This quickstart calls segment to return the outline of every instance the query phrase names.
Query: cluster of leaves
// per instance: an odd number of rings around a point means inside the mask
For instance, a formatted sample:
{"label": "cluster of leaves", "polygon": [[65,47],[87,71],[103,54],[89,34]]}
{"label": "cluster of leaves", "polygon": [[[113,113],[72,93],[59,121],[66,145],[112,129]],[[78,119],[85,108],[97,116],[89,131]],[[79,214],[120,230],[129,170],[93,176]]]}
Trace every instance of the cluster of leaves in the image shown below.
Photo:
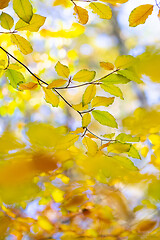
{"label": "cluster of leaves", "polygon": [[[0,45],[4,57],[0,61],[0,74],[5,76],[12,87],[19,91],[37,91],[41,89],[44,93],[46,102],[58,108],[61,100],[81,117],[81,125],[73,131],[63,126],[56,128],[51,125],[36,122],[27,124],[25,128],[25,143],[12,132],[4,131],[0,138],[0,155],[1,159],[0,174],[0,205],[1,209],[0,228],[0,239],[4,239],[8,236],[13,236],[19,240],[26,236],[32,239],[46,239],[50,238],[73,239],[79,238],[92,239],[106,238],[111,239],[159,239],[159,230],[157,217],[144,219],[139,219],[139,215],[148,209],[158,213],[158,203],[160,199],[159,164],[160,153],[159,149],[160,139],[159,133],[160,129],[160,112],[158,108],[148,110],[141,108],[137,109],[132,116],[123,119],[123,125],[128,133],[117,133],[118,124],[114,116],[106,110],[101,111],[101,107],[105,108],[113,104],[116,97],[124,99],[122,91],[118,85],[133,82],[137,84],[143,83],[141,79],[143,74],[147,75],[155,82],[159,82],[159,72],[158,68],[160,60],[159,52],[146,52],[135,58],[129,55],[118,56],[114,63],[106,62],[100,62],[100,67],[107,71],[107,74],[95,80],[96,73],[94,70],[82,69],[71,76],[69,67],[58,61],[54,67],[58,77],[49,83],[32,72],[25,64]],[[29,0],[13,0],[13,8],[19,19],[13,31],[14,19],[7,13],[1,13],[1,26],[10,32],[12,44],[16,45],[23,54],[29,54],[32,50],[31,44],[23,37],[17,34],[17,31],[37,32],[45,21],[45,17],[33,13],[33,9]],[[125,0],[103,0],[99,1],[91,1],[89,7],[103,19],[110,19],[112,15],[110,7],[104,3],[114,4],[128,2]],[[152,12],[154,6],[147,4],[134,9],[129,18],[130,26],[136,26],[143,23]],[[125,197],[119,186],[127,186],[144,188],[142,199],[132,205]],[[80,103],[75,104],[65,98],[65,92],[71,89],[77,89],[85,87]],[[114,129],[114,133],[106,133],[100,136],[91,131],[89,127],[94,120],[107,127]],[[157,171],[158,177],[152,173],[145,173],[145,167],[137,167],[135,162],[148,157],[152,151],[150,166],[154,166]],[[71,1],[74,5],[74,11],[78,18],[80,23],[85,24],[88,20],[88,11]],[[34,199],[38,205],[43,205],[43,210],[36,213],[36,217],[28,217],[25,211]],[[34,80],[27,82],[23,73],[22,67],[31,74]],[[0,9],[7,7],[9,0],[1,0]],[[67,4],[67,1],[54,1],[54,5]],[[105,95],[100,95],[103,90]],[[10,61],[15,60],[16,64]]]}

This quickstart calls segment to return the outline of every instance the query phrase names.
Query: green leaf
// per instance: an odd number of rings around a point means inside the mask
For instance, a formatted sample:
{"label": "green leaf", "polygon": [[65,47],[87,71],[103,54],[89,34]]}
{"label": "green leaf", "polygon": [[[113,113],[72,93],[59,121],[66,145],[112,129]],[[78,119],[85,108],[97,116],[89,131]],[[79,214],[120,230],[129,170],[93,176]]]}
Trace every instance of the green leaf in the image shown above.
{"label": "green leaf", "polygon": [[24,22],[29,23],[33,15],[33,11],[32,6],[29,0],[13,0],[13,8],[15,12],[19,17],[19,18],[23,20]]}
{"label": "green leaf", "polygon": [[116,159],[120,165],[128,169],[129,170],[137,171],[138,169],[134,164],[129,158],[117,155],[113,157],[115,158],[113,159]]}
{"label": "green leaf", "polygon": [[121,133],[116,137],[116,141],[117,140],[121,142],[139,142],[140,138],[138,137],[132,137],[132,135],[123,133]]}
{"label": "green leaf", "polygon": [[103,90],[111,94],[112,95],[119,97],[123,100],[124,98],[123,99],[123,94],[120,88],[112,84],[107,85],[103,83],[100,85]]}
{"label": "green leaf", "polygon": [[7,69],[6,72],[6,76],[9,80],[12,87],[17,88],[19,84],[24,82],[25,80],[25,79],[22,73],[19,72],[15,70],[9,69]]}
{"label": "green leaf", "polygon": [[20,19],[16,24],[15,26],[15,30],[21,31],[23,30],[27,30],[31,32],[37,32],[42,25],[44,24],[46,17],[41,16],[37,14],[33,14],[33,16],[30,22],[28,23],[27,23],[24,21]]}
{"label": "green leaf", "polygon": [[102,82],[105,84],[125,84],[129,82],[131,80],[128,79],[124,76],[123,76],[116,74],[112,74],[104,78],[102,78]]}
{"label": "green leaf", "polygon": [[5,29],[9,30],[13,27],[14,23],[14,21],[12,17],[10,15],[3,12],[2,13],[0,17],[1,22],[1,26]]}
{"label": "green leaf", "polygon": [[127,70],[122,70],[118,71],[118,74],[121,75],[122,78],[122,76],[127,78],[129,80],[133,81],[137,83],[143,83],[142,79],[141,81],[140,79],[134,71],[126,69]]}
{"label": "green leaf", "polygon": [[136,148],[135,148],[132,144],[128,153],[128,156],[134,158],[141,159],[141,158]]}
{"label": "green leaf", "polygon": [[95,110],[91,112],[93,113],[92,114],[95,119],[96,120],[101,124],[107,126],[115,128],[118,128],[118,126],[115,119],[110,113],[106,111]]}

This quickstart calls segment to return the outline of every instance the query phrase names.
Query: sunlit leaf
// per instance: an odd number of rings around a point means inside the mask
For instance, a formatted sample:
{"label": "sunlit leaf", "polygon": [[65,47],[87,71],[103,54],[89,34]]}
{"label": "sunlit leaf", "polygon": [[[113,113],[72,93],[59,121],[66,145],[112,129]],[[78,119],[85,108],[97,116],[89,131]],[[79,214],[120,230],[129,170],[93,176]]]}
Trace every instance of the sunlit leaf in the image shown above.
{"label": "sunlit leaf", "polygon": [[62,64],[58,61],[55,67],[55,69],[58,75],[64,77],[64,78],[68,78],[70,73],[70,72],[69,68],[65,65]]}
{"label": "sunlit leaf", "polygon": [[82,120],[82,127],[87,127],[91,121],[91,117],[90,113],[87,113],[83,115]]}
{"label": "sunlit leaf", "polygon": [[96,73],[95,71],[90,71],[86,69],[82,69],[84,70],[81,70],[78,72],[73,76],[73,80],[79,82],[88,82],[92,81],[95,77]]}
{"label": "sunlit leaf", "polygon": [[129,17],[129,26],[134,27],[135,27],[140,24],[144,24],[149,15],[151,15],[153,10],[153,5],[149,4],[144,4],[146,5],[141,5],[132,10],[132,11]]}
{"label": "sunlit leaf", "polygon": [[134,158],[141,159],[140,155],[139,154],[137,149],[136,149],[132,144],[128,153],[128,156]]}
{"label": "sunlit leaf", "polygon": [[74,10],[74,15],[77,15],[78,17],[79,22],[82,24],[86,24],[88,21],[89,16],[88,15],[88,11],[85,9],[79,6],[75,5]]}
{"label": "sunlit leaf", "polygon": [[92,114],[96,121],[97,120],[100,124],[115,128],[118,128],[118,126],[115,119],[110,113],[106,111],[95,110],[91,112],[93,113]]}
{"label": "sunlit leaf", "polygon": [[30,43],[26,39],[21,36],[17,34],[12,34],[11,36],[11,40],[15,45],[16,43],[16,45],[21,52],[26,55],[32,52],[33,50],[33,49]]}
{"label": "sunlit leaf", "polygon": [[108,62],[100,62],[100,66],[106,70],[113,70],[114,69],[114,65],[112,63]]}
{"label": "sunlit leaf", "polygon": [[61,79],[56,79],[58,80],[53,80],[52,83],[50,83],[47,87],[47,89],[49,89],[62,86],[66,83],[67,83],[67,80]]}
{"label": "sunlit leaf", "polygon": [[8,6],[8,5],[10,1],[11,0],[1,0],[0,3],[0,9],[2,9]]}
{"label": "sunlit leaf", "polygon": [[123,76],[116,74],[112,74],[108,76],[104,78],[103,77],[101,81],[103,82],[103,83],[108,85],[109,84],[125,84],[129,82],[131,80],[128,79],[124,76]]}
{"label": "sunlit leaf", "polygon": [[133,81],[137,83],[141,83],[144,82],[140,80],[140,79],[135,72],[128,69],[124,70],[122,70],[118,71],[118,75],[119,73],[120,75],[125,77],[129,80]]}
{"label": "sunlit leaf", "polygon": [[29,83],[24,83],[20,84],[18,89],[21,90],[33,90],[37,88],[38,86],[38,84],[34,82],[27,82]]}
{"label": "sunlit leaf", "polygon": [[1,26],[6,29],[9,30],[13,27],[14,23],[14,22],[13,18],[8,14],[3,12],[2,13],[0,16]]}
{"label": "sunlit leaf", "polygon": [[91,101],[95,95],[96,93],[96,86],[93,84],[92,84],[88,86],[85,91],[82,98],[82,105],[84,106],[91,102]]}
{"label": "sunlit leaf", "polygon": [[20,18],[27,23],[29,23],[33,15],[33,11],[32,6],[29,0],[13,0],[13,8],[16,13],[19,17]]}
{"label": "sunlit leaf", "polygon": [[114,142],[116,143],[111,143],[108,147],[108,149],[107,147],[108,152],[118,153],[129,152],[130,148],[130,144],[118,142]]}
{"label": "sunlit leaf", "polygon": [[92,10],[94,14],[95,12],[100,18],[104,19],[108,19],[108,20],[112,18],[112,12],[110,7],[104,4],[97,2],[99,3],[90,3],[89,6]]}
{"label": "sunlit leaf", "polygon": [[6,76],[9,80],[12,87],[17,88],[19,84],[24,82],[25,80],[25,79],[22,73],[15,70],[9,69],[7,69],[6,72]]}
{"label": "sunlit leaf", "polygon": [[123,99],[123,94],[120,88],[112,84],[107,85],[107,84],[104,83],[100,85],[103,90],[111,94],[112,95],[119,97],[123,100],[124,98]]}
{"label": "sunlit leaf", "polygon": [[121,55],[123,56],[119,56],[116,58],[115,65],[117,69],[124,69],[129,67],[132,66],[135,62],[136,61],[134,57],[130,55]]}
{"label": "sunlit leaf", "polygon": [[45,88],[43,88],[43,90],[45,93],[45,99],[47,103],[49,103],[54,107],[58,107],[59,103],[59,98],[53,91],[53,90]]}
{"label": "sunlit leaf", "polygon": [[116,141],[117,140],[121,142],[137,142],[141,139],[138,137],[132,137],[132,135],[123,133],[121,133],[116,137]]}
{"label": "sunlit leaf", "polygon": [[82,141],[82,142],[85,146],[87,148],[88,154],[93,155],[94,156],[98,150],[98,148],[97,143],[90,138],[88,137],[84,137]]}
{"label": "sunlit leaf", "polygon": [[158,222],[150,219],[145,219],[147,220],[143,220],[138,223],[136,227],[136,231],[140,233],[142,233],[151,232],[155,227],[157,223]]}
{"label": "sunlit leaf", "polygon": [[113,103],[115,98],[114,97],[110,97],[110,98],[100,96],[96,96],[92,101],[91,103],[92,107],[105,106],[106,107],[112,104]]}
{"label": "sunlit leaf", "polygon": [[31,32],[37,32],[42,25],[44,24],[46,17],[40,16],[42,15],[34,14],[33,14],[32,18],[29,23],[27,23],[21,19],[17,22],[15,26],[15,30],[21,31],[23,30],[27,30]]}

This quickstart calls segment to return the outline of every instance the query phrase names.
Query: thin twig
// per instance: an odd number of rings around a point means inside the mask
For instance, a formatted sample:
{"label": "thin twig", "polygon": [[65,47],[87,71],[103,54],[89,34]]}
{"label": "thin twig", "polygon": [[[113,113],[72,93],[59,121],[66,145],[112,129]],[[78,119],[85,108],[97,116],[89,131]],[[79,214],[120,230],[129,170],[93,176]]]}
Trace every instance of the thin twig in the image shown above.
{"label": "thin twig", "polygon": [[[0,45],[0,49],[2,49],[7,55],[9,59],[9,55],[12,58],[25,68],[28,72],[38,80],[38,83],[40,84],[41,88],[43,86],[39,83],[42,83],[48,86],[49,84],[44,81],[35,75],[28,67],[15,57],[7,51],[2,47]],[[82,118],[84,113],[90,112],[94,110],[93,108],[87,111],[83,112],[81,112],[77,110],[75,110],[71,104],[57,91],[57,88],[53,88],[53,89],[59,96],[68,106],[76,111],[80,116]],[[84,133],[88,132],[87,131],[97,138],[98,139],[102,141],[100,142],[105,141],[115,141],[117,140],[112,140],[104,139],[98,136],[92,132],[86,127],[85,131]],[[92,84],[94,84],[98,81],[108,76],[117,71],[119,70],[117,68],[116,70],[100,79],[93,81]],[[67,89],[70,87],[66,88]],[[9,62],[8,63],[9,65]]]}

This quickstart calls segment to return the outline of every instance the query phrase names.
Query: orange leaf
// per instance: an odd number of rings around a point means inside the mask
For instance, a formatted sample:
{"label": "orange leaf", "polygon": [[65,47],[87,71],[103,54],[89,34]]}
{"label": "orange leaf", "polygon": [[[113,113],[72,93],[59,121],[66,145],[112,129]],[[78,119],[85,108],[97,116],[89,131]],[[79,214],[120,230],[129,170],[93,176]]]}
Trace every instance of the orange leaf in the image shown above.
{"label": "orange leaf", "polygon": [[20,90],[33,90],[37,88],[38,86],[38,84],[33,82],[28,82],[30,83],[26,83],[20,84],[19,89]]}

